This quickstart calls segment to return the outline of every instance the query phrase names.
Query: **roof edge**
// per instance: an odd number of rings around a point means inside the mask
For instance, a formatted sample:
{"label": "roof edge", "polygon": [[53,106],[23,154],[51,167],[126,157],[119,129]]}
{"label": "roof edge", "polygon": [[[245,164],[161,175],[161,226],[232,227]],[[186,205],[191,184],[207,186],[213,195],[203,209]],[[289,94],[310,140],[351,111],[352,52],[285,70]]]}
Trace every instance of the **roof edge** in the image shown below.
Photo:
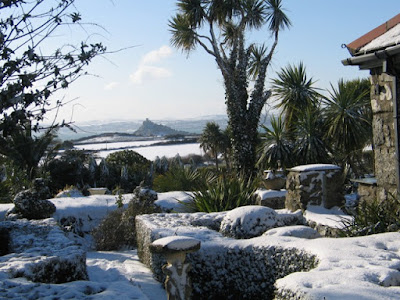
{"label": "roof edge", "polygon": [[351,54],[352,55],[356,55],[356,52],[362,47],[369,43],[373,40],[385,33],[389,30],[395,26],[400,23],[400,13],[394,17],[387,21],[381,25],[370,31],[354,41],[346,45],[347,48]]}

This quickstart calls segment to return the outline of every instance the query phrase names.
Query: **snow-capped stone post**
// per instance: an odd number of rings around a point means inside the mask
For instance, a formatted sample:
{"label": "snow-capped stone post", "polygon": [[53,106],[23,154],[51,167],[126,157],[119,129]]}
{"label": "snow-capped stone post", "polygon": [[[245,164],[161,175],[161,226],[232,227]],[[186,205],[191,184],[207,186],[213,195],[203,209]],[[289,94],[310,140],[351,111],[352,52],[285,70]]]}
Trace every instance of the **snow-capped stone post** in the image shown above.
{"label": "snow-capped stone post", "polygon": [[163,273],[166,275],[165,286],[167,293],[168,300],[186,300],[191,299],[191,293],[192,291],[191,282],[188,274],[190,270],[191,266],[189,263],[185,263],[186,254],[200,250],[200,241],[193,238],[182,236],[171,236],[155,240],[150,246],[150,250],[153,252],[165,255],[167,262],[167,264],[162,267]]}
{"label": "snow-capped stone post", "polygon": [[336,206],[340,207],[344,204],[343,187],[343,176],[341,168],[339,166],[328,164],[312,164],[299,166],[289,169],[286,186],[287,190],[285,203],[285,207],[293,211],[300,209],[305,210],[308,204],[313,205],[321,205],[326,208],[330,208]]}

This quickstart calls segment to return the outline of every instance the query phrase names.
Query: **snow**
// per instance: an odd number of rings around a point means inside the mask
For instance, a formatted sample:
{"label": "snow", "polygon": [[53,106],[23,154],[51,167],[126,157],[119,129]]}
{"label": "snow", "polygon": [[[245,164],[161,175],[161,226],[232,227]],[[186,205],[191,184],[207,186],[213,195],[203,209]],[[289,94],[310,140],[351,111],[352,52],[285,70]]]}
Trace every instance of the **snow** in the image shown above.
{"label": "snow", "polygon": [[283,189],[278,191],[279,190],[274,190],[258,189],[255,194],[261,198],[263,200],[270,198],[276,198],[285,197],[287,193],[287,190]]}
{"label": "snow", "polygon": [[187,202],[191,201],[191,197],[192,193],[191,192],[173,191],[172,192],[158,193],[158,199],[154,202],[157,206],[161,207],[163,211],[170,212],[187,212],[187,208],[185,206],[182,202]]}
{"label": "snow", "polygon": [[310,164],[306,165],[301,165],[290,169],[289,171],[302,172],[312,171],[316,171],[333,170],[340,169],[340,167],[336,165],[330,164]]}
{"label": "snow", "polygon": [[318,224],[327,226],[333,228],[343,228],[343,220],[349,220],[352,218],[343,212],[340,208],[336,207],[330,208],[332,209],[327,209],[322,206],[308,205],[307,209],[304,213],[304,216],[307,221],[313,221]]}
{"label": "snow", "polygon": [[400,40],[400,24],[398,24],[380,36],[373,40],[369,43],[362,47],[361,46],[360,50],[357,52],[364,53],[372,51],[399,44]]}
{"label": "snow", "polygon": [[[297,226],[272,229],[262,236],[245,240],[236,240],[224,237],[219,233],[204,227],[182,227],[182,220],[191,214],[164,214],[163,220],[157,219],[164,224],[163,229],[172,235],[179,230],[178,235],[192,236],[202,241],[202,248],[210,250],[219,245],[226,247],[266,247],[272,245],[301,249],[317,257],[319,262],[316,268],[306,272],[296,272],[276,281],[276,287],[282,293],[294,293],[297,299],[368,299],[372,300],[393,299],[400,299],[400,233],[388,233],[356,238],[322,238],[308,239],[312,237],[310,229]],[[155,281],[150,270],[138,261],[136,250],[113,252],[99,252],[89,251],[87,255],[88,281],[78,281],[60,284],[46,284],[34,283],[22,278],[9,279],[7,273],[0,272],[0,299],[122,299],[167,299],[161,284]],[[72,216],[82,218],[85,228],[89,229],[110,211],[116,208],[116,196],[98,195],[86,197],[71,197],[51,199],[58,209],[54,217],[57,221],[64,216]],[[347,217],[337,208],[328,210],[318,206],[309,206],[304,214],[307,219],[331,226],[339,226],[342,217]],[[172,203],[174,198],[178,199],[185,196],[185,192],[158,193],[161,203]],[[197,221],[205,224],[214,220],[221,220],[225,212],[215,214],[197,214]],[[13,204],[0,204],[0,221]],[[176,224],[171,221],[172,216],[183,215]],[[127,203],[132,197],[124,194],[123,202]],[[249,207],[250,214],[256,209]],[[189,218],[187,223],[194,223]],[[25,237],[29,241],[29,234]]]}
{"label": "snow", "polygon": [[[164,145],[143,147],[139,147],[131,149],[150,160],[154,160],[157,156],[160,157],[164,156],[168,158],[175,157],[178,153],[182,157],[192,154],[203,155],[201,148],[199,143],[190,143],[186,144]],[[111,153],[112,153],[118,150],[106,150],[97,152],[97,156],[104,158]]]}
{"label": "snow", "polygon": [[12,299],[16,300],[35,299],[41,299],[45,300],[56,299],[95,299],[108,300],[117,299],[162,300],[167,299],[166,294],[160,283],[154,280],[149,269],[139,262],[136,249],[131,251],[113,252],[88,252],[86,261],[89,278],[89,281],[77,281],[60,284],[44,284],[34,283],[22,278],[9,279],[4,273],[0,273],[0,299]]}
{"label": "snow", "polygon": [[92,144],[78,144],[73,147],[82,150],[102,150],[106,149],[111,150],[115,149],[128,148],[132,148],[136,147],[147,146],[157,143],[164,142],[163,140],[147,140],[143,141],[121,142],[96,143]]}
{"label": "snow", "polygon": [[188,237],[182,236],[169,236],[171,237],[167,237],[159,239],[153,242],[152,245],[166,250],[181,251],[190,250],[196,247],[200,244],[200,241],[196,239]]}

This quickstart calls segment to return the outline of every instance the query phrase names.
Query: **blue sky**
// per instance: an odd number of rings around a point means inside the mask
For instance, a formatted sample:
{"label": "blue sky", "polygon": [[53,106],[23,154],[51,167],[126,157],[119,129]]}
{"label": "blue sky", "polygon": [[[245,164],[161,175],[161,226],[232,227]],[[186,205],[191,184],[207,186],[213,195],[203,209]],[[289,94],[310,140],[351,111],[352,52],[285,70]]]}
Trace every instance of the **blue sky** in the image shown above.
{"label": "blue sky", "polygon": [[[65,100],[77,99],[63,107],[59,114],[59,118],[79,122],[97,120],[141,120],[148,118],[155,120],[166,119],[180,119],[225,113],[224,89],[220,74],[211,56],[199,48],[188,57],[170,45],[170,35],[167,24],[169,19],[176,13],[175,0],[77,0],[76,6],[85,21],[101,25],[104,29],[97,27],[87,27],[87,32],[94,32],[89,41],[102,41],[110,51],[132,46],[136,47],[98,58],[88,67],[88,72],[95,75],[82,78],[73,84],[65,93]],[[281,34],[280,41],[269,72],[268,84],[276,71],[289,64],[297,64],[301,61],[305,64],[308,75],[316,80],[316,86],[323,89],[330,89],[330,83],[336,84],[339,78],[350,79],[369,76],[367,71],[359,71],[357,67],[343,67],[341,60],[349,57],[349,52],[340,46],[352,41],[388,20],[400,12],[400,2],[396,0],[375,1],[371,0],[283,0],[283,5],[294,26]],[[260,43],[264,40],[268,43],[269,33],[265,30],[250,35],[251,40]],[[72,30],[61,38],[70,41],[78,40],[82,36]]]}

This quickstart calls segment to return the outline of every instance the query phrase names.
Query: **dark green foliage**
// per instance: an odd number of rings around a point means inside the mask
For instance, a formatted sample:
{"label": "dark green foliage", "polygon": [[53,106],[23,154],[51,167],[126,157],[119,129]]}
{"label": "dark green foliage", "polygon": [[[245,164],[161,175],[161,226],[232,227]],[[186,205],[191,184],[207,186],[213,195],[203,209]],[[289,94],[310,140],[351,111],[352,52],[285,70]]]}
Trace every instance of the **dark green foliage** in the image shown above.
{"label": "dark green foliage", "polygon": [[59,158],[56,158],[49,162],[47,167],[51,180],[50,187],[52,194],[56,193],[61,190],[66,186],[75,186],[81,188],[87,184],[93,186],[94,184],[89,165],[91,159],[91,155],[82,150],[67,150],[61,154]]}
{"label": "dark green foliage", "polygon": [[400,205],[399,196],[396,197],[389,194],[388,198],[382,201],[376,200],[371,202],[363,201],[358,205],[354,218],[350,221],[345,219],[342,222],[345,228],[342,232],[342,236],[362,236],[380,233],[396,231],[400,230]]}
{"label": "dark green foliage", "polygon": [[152,193],[152,191],[144,189],[139,186],[133,191],[133,197],[126,208],[119,208],[111,212],[93,232],[93,237],[96,244],[96,250],[101,251],[119,250],[126,247],[131,248],[136,247],[136,237],[135,216],[143,214],[148,214],[161,212],[159,208],[154,205],[154,201],[156,198],[156,194]]}
{"label": "dark green foliage", "polygon": [[264,169],[271,169],[275,170],[281,167],[284,169],[293,166],[294,159],[293,155],[294,149],[294,144],[289,140],[281,115],[276,119],[273,115],[271,118],[271,129],[263,125],[262,126],[265,132],[261,134],[261,145],[259,149],[259,154],[258,167]]}
{"label": "dark green foliage", "polygon": [[299,117],[294,132],[296,137],[295,144],[295,158],[298,164],[328,163],[333,162],[329,154],[329,150],[328,145],[324,139],[323,122],[322,118],[320,118],[321,112],[318,107],[308,107]]}
{"label": "dark green foliage", "polygon": [[325,137],[333,149],[337,163],[345,167],[348,165],[357,176],[361,175],[366,171],[362,166],[363,162],[362,155],[363,148],[372,142],[372,112],[370,102],[370,82],[366,79],[360,80],[360,79],[348,81],[339,80],[337,88],[331,86],[330,97],[324,100],[324,108],[323,112],[326,129],[326,133]]}
{"label": "dark green foliage", "polygon": [[258,181],[251,178],[249,179],[243,175],[231,174],[224,174],[210,181],[202,188],[198,191],[193,192],[192,201],[186,204],[192,211],[207,212],[213,212],[226,211],[241,206],[254,204],[254,194],[258,187]]}
{"label": "dark green foliage", "polygon": [[112,190],[118,185],[125,191],[131,191],[143,181],[147,184],[151,184],[151,177],[150,170],[151,162],[136,152],[129,150],[125,150],[112,153],[108,155],[105,161],[107,165],[109,172],[109,177],[106,183],[108,188]]}
{"label": "dark green foliage", "polygon": [[153,187],[157,192],[180,191],[195,191],[205,186],[208,181],[212,180],[213,174],[206,170],[201,170],[195,169],[188,167],[181,167],[177,166],[172,168],[167,172],[165,174],[161,174],[156,177],[153,182]]}
{"label": "dark green foliage", "polygon": [[297,122],[304,111],[310,107],[314,107],[321,97],[316,88],[314,87],[315,83],[312,78],[307,78],[306,69],[302,62],[297,66],[288,65],[286,68],[282,68],[280,72],[277,73],[277,78],[273,80],[273,91],[280,101],[276,108],[282,108],[282,114],[285,116],[283,121],[288,132],[294,130]]}
{"label": "dark green foliage", "polygon": [[208,122],[203,130],[203,132],[199,140],[200,142],[200,147],[207,153],[208,151],[215,161],[217,171],[218,169],[218,155],[223,152],[224,142],[223,134],[220,129],[218,124],[214,122]]}

